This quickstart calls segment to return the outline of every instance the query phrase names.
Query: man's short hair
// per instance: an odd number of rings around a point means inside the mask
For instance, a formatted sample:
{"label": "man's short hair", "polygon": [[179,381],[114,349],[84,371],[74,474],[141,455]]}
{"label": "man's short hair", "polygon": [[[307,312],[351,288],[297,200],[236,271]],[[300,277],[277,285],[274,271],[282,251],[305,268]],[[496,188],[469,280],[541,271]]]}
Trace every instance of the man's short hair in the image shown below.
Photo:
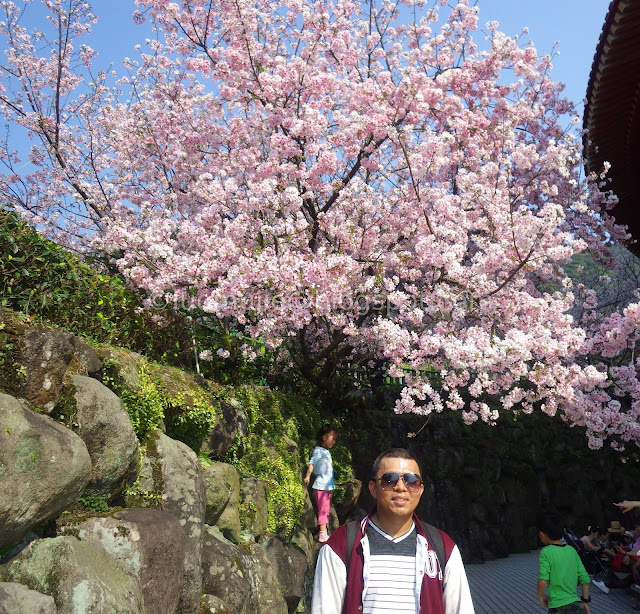
{"label": "man's short hair", "polygon": [[372,479],[377,478],[382,460],[386,458],[397,458],[409,460],[413,460],[418,466],[419,475],[424,479],[422,472],[420,463],[409,450],[402,448],[394,448],[384,452],[377,457],[373,464],[372,471]]}
{"label": "man's short hair", "polygon": [[546,534],[551,540],[556,541],[562,539],[564,532],[564,525],[558,514],[542,513],[538,515],[537,522],[537,526],[538,530]]}

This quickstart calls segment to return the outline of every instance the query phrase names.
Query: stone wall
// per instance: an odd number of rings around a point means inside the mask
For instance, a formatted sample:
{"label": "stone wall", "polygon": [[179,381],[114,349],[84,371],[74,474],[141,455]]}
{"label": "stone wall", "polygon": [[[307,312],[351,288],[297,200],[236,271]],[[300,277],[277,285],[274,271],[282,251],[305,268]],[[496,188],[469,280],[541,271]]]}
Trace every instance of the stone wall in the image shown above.
{"label": "stone wall", "polygon": [[[637,499],[640,495],[640,471],[637,452],[620,453],[608,448],[589,450],[582,429],[569,427],[559,419],[541,415],[520,415],[517,420],[505,415],[494,427],[484,424],[464,425],[459,415],[451,412],[432,416],[425,427],[425,419],[413,416],[366,415],[350,425],[353,432],[355,476],[367,484],[371,465],[378,453],[389,447],[407,447],[420,459],[425,482],[425,491],[418,513],[450,534],[459,544],[465,560],[475,562],[539,548],[535,526],[537,513],[542,510],[556,511],[580,536],[589,523],[608,527],[611,520],[616,519],[632,529],[630,515],[622,516],[612,503],[625,499]],[[367,488],[363,488],[358,506],[362,512],[372,504]]]}

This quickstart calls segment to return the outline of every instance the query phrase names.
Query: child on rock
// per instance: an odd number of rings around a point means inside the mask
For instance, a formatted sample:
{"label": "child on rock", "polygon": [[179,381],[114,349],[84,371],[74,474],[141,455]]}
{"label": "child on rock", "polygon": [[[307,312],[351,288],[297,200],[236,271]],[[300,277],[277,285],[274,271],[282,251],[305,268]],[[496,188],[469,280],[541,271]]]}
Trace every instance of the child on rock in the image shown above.
{"label": "child on rock", "polygon": [[312,488],[316,499],[319,531],[318,541],[322,543],[326,542],[328,538],[328,523],[330,511],[332,490],[335,488],[334,475],[331,455],[329,451],[335,444],[338,436],[338,428],[331,424],[324,424],[318,431],[316,436],[317,444],[310,459],[304,481],[305,485],[309,484],[312,473],[316,476]]}

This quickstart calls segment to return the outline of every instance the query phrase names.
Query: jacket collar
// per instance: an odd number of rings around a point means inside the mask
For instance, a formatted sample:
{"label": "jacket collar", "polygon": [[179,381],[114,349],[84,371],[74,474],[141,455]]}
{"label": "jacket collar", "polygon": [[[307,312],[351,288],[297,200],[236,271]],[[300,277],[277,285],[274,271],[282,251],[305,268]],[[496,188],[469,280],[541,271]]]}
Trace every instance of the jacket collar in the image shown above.
{"label": "jacket collar", "polygon": [[[371,517],[376,513],[377,509],[377,505],[374,505],[368,515],[363,518],[360,524],[360,528],[363,536],[366,532],[366,529]],[[417,534],[422,536],[426,538],[427,537],[426,533],[423,528],[418,517],[414,511],[412,517],[416,527]]]}

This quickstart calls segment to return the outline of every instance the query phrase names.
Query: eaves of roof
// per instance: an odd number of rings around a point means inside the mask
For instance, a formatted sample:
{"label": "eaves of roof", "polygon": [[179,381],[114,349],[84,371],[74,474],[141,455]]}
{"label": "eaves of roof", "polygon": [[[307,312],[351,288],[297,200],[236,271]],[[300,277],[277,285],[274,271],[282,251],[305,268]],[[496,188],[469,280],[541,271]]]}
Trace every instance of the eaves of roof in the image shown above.
{"label": "eaves of roof", "polygon": [[[619,223],[627,225],[634,239],[640,239],[640,217],[638,209],[640,202],[640,0],[613,0],[610,5],[593,61],[587,90],[583,124],[586,131],[583,140],[586,171],[600,173],[606,160],[611,163],[610,186],[619,198],[619,202],[611,212]],[[640,256],[640,242],[629,247]]]}

